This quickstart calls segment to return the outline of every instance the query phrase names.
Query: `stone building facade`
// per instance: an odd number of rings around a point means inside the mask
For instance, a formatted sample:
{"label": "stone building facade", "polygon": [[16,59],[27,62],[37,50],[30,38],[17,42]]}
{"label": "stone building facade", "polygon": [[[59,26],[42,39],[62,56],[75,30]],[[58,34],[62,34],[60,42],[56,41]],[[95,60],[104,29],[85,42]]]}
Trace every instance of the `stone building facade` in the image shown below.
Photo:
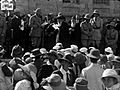
{"label": "stone building facade", "polygon": [[103,17],[120,17],[120,2],[117,0],[16,0],[16,9],[20,10],[22,14],[27,13],[31,13],[37,8],[41,8],[43,13],[43,14],[47,14],[52,12],[53,13],[56,15],[58,12],[62,12],[64,15],[69,16],[77,14],[81,15],[85,13],[91,13],[91,15],[94,9],[98,9]]}

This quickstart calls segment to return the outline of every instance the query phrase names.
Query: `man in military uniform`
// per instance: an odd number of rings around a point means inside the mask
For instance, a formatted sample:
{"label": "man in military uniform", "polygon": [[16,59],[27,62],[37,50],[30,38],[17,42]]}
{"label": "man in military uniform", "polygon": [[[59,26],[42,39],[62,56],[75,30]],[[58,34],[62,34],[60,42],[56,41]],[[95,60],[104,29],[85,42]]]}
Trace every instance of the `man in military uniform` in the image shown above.
{"label": "man in military uniform", "polygon": [[111,22],[111,23],[107,25],[107,30],[106,34],[105,39],[107,46],[107,47],[111,47],[114,53],[116,54],[117,45],[118,37],[118,32],[115,28],[115,22]]}
{"label": "man in military uniform", "polygon": [[94,44],[93,45],[97,47],[98,48],[99,48],[101,37],[101,32],[103,28],[103,21],[100,17],[100,15],[98,11],[99,10],[94,10],[92,17],[90,21],[91,25],[92,25],[93,29],[94,30],[92,39],[93,39]]}
{"label": "man in military uniform", "polygon": [[6,28],[6,20],[4,14],[5,13],[0,13],[0,45],[4,45],[3,44],[5,41]]}
{"label": "man in military uniform", "polygon": [[29,24],[31,28],[30,35],[31,39],[33,48],[35,48],[40,47],[42,34],[43,29],[42,28],[42,13],[40,8],[37,8],[34,15],[30,17],[30,19]]}
{"label": "man in military uniform", "polygon": [[87,47],[89,47],[91,39],[91,34],[92,36],[91,31],[92,33],[92,27],[90,23],[89,24],[90,18],[89,14],[86,14],[84,18],[85,20],[83,22],[82,21],[80,25],[81,29],[81,40],[82,46]]}

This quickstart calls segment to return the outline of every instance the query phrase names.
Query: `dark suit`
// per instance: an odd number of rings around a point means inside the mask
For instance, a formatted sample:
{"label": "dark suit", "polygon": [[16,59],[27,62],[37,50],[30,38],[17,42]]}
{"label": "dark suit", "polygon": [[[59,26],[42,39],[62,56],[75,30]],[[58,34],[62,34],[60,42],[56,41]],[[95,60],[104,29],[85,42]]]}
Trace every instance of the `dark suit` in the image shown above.
{"label": "dark suit", "polygon": [[11,23],[13,31],[13,32],[12,36],[13,34],[13,43],[14,45],[18,44],[22,45],[21,44],[22,39],[21,41],[22,37],[21,39],[22,31],[20,29],[21,22],[21,18],[20,18],[16,16],[15,15],[12,19],[12,25]]}
{"label": "dark suit", "polygon": [[[73,86],[73,85],[75,82],[76,77],[75,74],[72,69],[69,69],[70,74],[69,75],[69,80],[67,76],[67,81],[66,85],[69,86]],[[61,71],[59,70],[57,70],[52,73],[54,74],[59,74],[63,80],[63,75]]]}
{"label": "dark suit", "polygon": [[46,35],[45,38],[46,36],[45,45],[47,47],[45,47],[48,51],[52,49],[53,45],[54,47],[56,43],[56,36],[58,32],[58,30],[56,30],[52,27],[53,25],[54,24],[50,24],[50,26],[49,24],[45,31]]}
{"label": "dark suit", "polygon": [[70,26],[65,22],[62,22],[61,26],[59,28],[60,30],[59,35],[59,39],[56,41],[62,43],[65,49],[66,48],[70,46],[70,41],[71,43],[70,38],[69,30]]}
{"label": "dark suit", "polygon": [[56,71],[56,67],[52,65],[50,65],[44,64],[43,66],[42,64],[40,71],[39,69],[37,77],[38,83],[41,83],[42,79],[45,78],[49,77],[52,73],[55,69]]}

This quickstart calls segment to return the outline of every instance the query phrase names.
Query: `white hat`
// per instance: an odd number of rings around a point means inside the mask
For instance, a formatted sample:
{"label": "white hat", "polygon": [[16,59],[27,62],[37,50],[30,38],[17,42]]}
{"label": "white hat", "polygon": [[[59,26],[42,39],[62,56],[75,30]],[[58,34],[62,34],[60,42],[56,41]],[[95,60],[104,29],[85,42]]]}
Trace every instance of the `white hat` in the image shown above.
{"label": "white hat", "polygon": [[51,49],[55,50],[59,50],[60,48],[61,47],[56,45]]}
{"label": "white hat", "polygon": [[63,44],[61,43],[56,43],[55,47],[56,46],[61,46],[59,47],[63,48]]}
{"label": "white hat", "polygon": [[113,54],[113,51],[111,47],[107,47],[106,49],[105,47],[105,52],[110,52],[108,53]]}
{"label": "white hat", "polygon": [[45,54],[49,52],[44,48],[41,48],[40,51],[41,54]]}
{"label": "white hat", "polygon": [[108,69],[104,70],[104,71],[102,75],[102,78],[109,77],[114,77],[119,81],[120,81],[120,77],[114,69]]}
{"label": "white hat", "polygon": [[82,49],[81,47],[79,51],[85,53],[89,53],[87,51],[89,50],[85,47],[82,47]]}
{"label": "white hat", "polygon": [[72,51],[74,52],[78,52],[78,46],[76,45],[72,45],[70,46]]}

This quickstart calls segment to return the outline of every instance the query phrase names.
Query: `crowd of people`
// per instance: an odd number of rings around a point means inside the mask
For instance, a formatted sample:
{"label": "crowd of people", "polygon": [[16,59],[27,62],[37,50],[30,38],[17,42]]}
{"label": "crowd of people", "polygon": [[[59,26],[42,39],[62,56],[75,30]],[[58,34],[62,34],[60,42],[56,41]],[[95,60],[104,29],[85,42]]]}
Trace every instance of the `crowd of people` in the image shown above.
{"label": "crowd of people", "polygon": [[37,8],[32,15],[30,14],[20,16],[20,12],[17,11],[13,13],[6,17],[5,18],[4,12],[0,14],[0,69],[0,90],[120,90],[120,43],[119,38],[120,40],[120,23],[119,19],[113,19],[109,21],[107,19],[103,20],[100,16],[99,10],[94,10],[93,14],[91,15],[87,13],[81,16],[77,15],[73,16],[70,20],[67,21],[65,16],[61,12],[56,16],[53,15],[53,13],[49,13],[47,16],[43,16],[40,8]]}
{"label": "crowd of people", "polygon": [[74,44],[78,46],[79,48],[84,47],[95,47],[101,50],[100,51],[102,54],[103,52],[105,47],[111,47],[113,50],[115,54],[120,55],[119,48],[120,50],[119,43],[120,45],[119,39],[120,41],[119,35],[120,35],[119,31],[120,27],[120,20],[117,18],[110,19],[110,20],[106,18],[101,18],[100,14],[98,10],[94,10],[93,14],[91,15],[87,13],[88,14],[84,14],[81,16],[77,15],[70,17],[72,18],[66,19],[66,18],[60,11],[56,17],[53,13],[48,13],[48,15],[44,17],[40,8],[37,8],[34,12],[33,14],[29,14],[21,15],[19,11],[15,11],[15,12],[10,14],[9,16],[5,16],[4,12],[0,14],[1,22],[0,24],[1,28],[0,33],[1,31],[0,38],[0,45],[2,45],[5,49],[7,52],[6,58],[10,58],[10,54],[13,46],[18,44],[24,48],[26,50],[24,51],[29,51],[35,48],[46,48],[48,51],[58,42],[62,43],[65,48],[70,47],[71,44]]}

